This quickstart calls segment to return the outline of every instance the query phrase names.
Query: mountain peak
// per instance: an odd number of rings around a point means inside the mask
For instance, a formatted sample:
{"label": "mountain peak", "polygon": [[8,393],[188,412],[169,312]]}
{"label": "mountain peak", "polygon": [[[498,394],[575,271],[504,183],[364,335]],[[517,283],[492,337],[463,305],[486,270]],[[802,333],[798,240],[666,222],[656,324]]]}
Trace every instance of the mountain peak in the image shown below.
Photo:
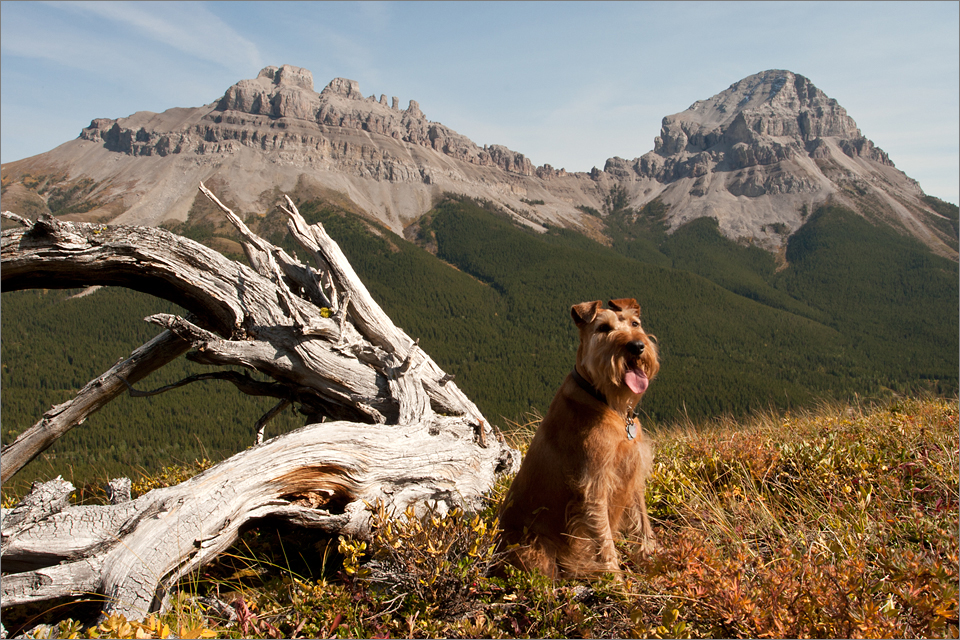
{"label": "mountain peak", "polygon": [[829,98],[805,77],[786,70],[768,70],[747,77],[732,84],[729,88],[707,100],[695,102],[688,110],[708,114],[713,111],[720,115],[717,124],[730,119],[732,115],[744,111],[762,110],[765,105],[774,106],[781,110],[798,114],[805,109],[815,109],[823,107],[838,108],[837,101]]}
{"label": "mountain peak", "polygon": [[361,100],[363,96],[360,91],[358,81],[338,77],[333,79],[321,93],[321,95],[328,95],[332,94],[341,96],[345,98]]}
{"label": "mountain peak", "polygon": [[[714,170],[728,173],[759,166],[773,165],[785,160],[826,159],[836,150],[851,158],[860,157],[893,167],[887,155],[862,135],[855,122],[835,99],[830,98],[803,76],[784,70],[768,70],[742,79],[709,99],[697,101],[686,110],[663,118],[660,135],[654,139],[654,150],[639,160],[638,171],[666,184],[684,177],[699,178]],[[752,187],[744,192],[734,185],[733,195],[761,195],[768,190]],[[819,189],[814,182],[793,184],[789,189]]]}
{"label": "mountain peak", "polygon": [[278,86],[296,86],[310,91],[314,90],[313,78],[312,74],[309,70],[285,64],[280,67],[272,66],[266,67],[259,72],[258,78],[264,78],[268,79]]}
{"label": "mountain peak", "polygon": [[764,138],[791,138],[804,144],[822,137],[835,137],[849,139],[863,138],[855,122],[835,99],[830,98],[803,76],[784,70],[768,70],[742,79],[709,99],[696,102],[685,111],[663,119],[660,137],[655,142],[655,152],[668,156],[682,152],[689,143],[703,151],[722,140],[733,146],[738,143],[757,144]]}
{"label": "mountain peak", "polygon": [[804,76],[785,70],[768,70],[746,77],[708,99],[695,102],[687,110],[663,118],[660,135],[654,139],[654,150],[630,162],[617,158],[608,159],[605,171],[619,178],[653,179],[662,186],[648,190],[677,213],[671,217],[671,228],[700,217],[716,218],[723,234],[775,250],[805,222],[806,212],[825,202],[842,204],[913,234],[940,253],[956,259],[956,240],[936,225],[945,225],[923,202],[919,185],[894,167],[887,154],[864,137],[846,110]]}
{"label": "mountain peak", "polygon": [[[364,97],[356,80],[334,77],[318,94],[311,71],[290,65],[264,67],[255,78],[240,80],[211,104],[156,113],[139,112],[123,119],[94,119],[78,139],[43,155],[4,166],[5,186],[21,175],[61,175],[59,167],[70,166],[72,176],[43,189],[75,193],[84,184],[94,190],[84,195],[97,205],[77,204],[87,218],[151,224],[187,217],[196,195],[190,184],[217,178],[225,194],[247,211],[260,211],[275,188],[290,189],[314,185],[343,194],[360,209],[400,234],[444,193],[457,193],[494,202],[520,223],[542,231],[547,225],[572,227],[598,238],[605,234],[601,213],[613,188],[621,189],[627,206],[636,211],[656,198],[669,208],[665,220],[671,230],[699,217],[715,218],[725,236],[778,251],[812,211],[823,203],[842,204],[917,237],[937,252],[957,259],[957,240],[951,223],[925,203],[919,185],[894,167],[885,153],[864,137],[845,110],[803,76],[784,70],[767,70],[742,79],[721,92],[665,119],[653,150],[636,159],[610,158],[602,170],[572,174],[546,165],[535,168],[524,155],[497,144],[481,146],[443,124],[429,121],[414,99],[402,110],[396,97]],[[39,211],[54,211],[29,179],[4,197],[21,192],[21,201]]]}

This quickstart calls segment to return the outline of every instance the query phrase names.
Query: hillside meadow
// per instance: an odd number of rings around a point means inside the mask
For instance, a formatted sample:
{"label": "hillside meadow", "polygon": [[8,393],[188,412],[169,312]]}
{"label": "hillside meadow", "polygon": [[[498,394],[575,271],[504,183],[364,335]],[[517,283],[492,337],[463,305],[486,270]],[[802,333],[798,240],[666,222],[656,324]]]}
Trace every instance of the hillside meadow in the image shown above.
{"label": "hillside meadow", "polygon": [[[622,573],[589,580],[558,580],[511,570],[504,579],[488,576],[495,561],[496,507],[511,479],[505,477],[490,495],[489,507],[481,513],[428,514],[424,517],[379,513],[374,540],[325,539],[308,532],[264,526],[248,532],[225,556],[184,581],[171,612],[139,622],[112,617],[95,625],[96,601],[4,613],[7,632],[30,629],[29,637],[220,637],[224,638],[407,637],[958,637],[958,427],[957,399],[902,399],[881,404],[824,404],[814,410],[760,413],[739,421],[730,418],[677,424],[653,433],[658,454],[647,497],[660,547],[652,556],[633,557],[629,541],[621,541]],[[203,461],[169,469],[135,483],[134,493],[179,481],[210,464]],[[537,424],[533,421],[513,431],[522,448]]]}
{"label": "hillside meadow", "polygon": [[[622,574],[589,580],[555,582],[519,572],[493,578],[496,508],[510,480],[502,479],[482,513],[433,514],[421,519],[382,513],[374,540],[325,539],[262,522],[224,556],[184,582],[171,613],[139,622],[113,618],[93,624],[100,607],[95,597],[3,612],[6,631],[75,637],[958,637],[958,296],[956,263],[930,255],[919,244],[837,208],[820,208],[778,256],[724,239],[710,220],[696,221],[668,235],[656,201],[636,212],[612,201],[601,216],[613,241],[607,246],[562,228],[537,234],[514,227],[507,213],[468,199],[444,199],[402,238],[353,216],[349,204],[331,199],[299,203],[308,221],[322,221],[388,314],[424,347],[478,405],[522,449],[574,358],[577,344],[568,309],[574,302],[630,295],[642,301],[645,327],[659,338],[664,367],[642,402],[642,421],[657,443],[657,463],[647,497],[661,549],[650,557],[632,557],[626,540]],[[77,486],[76,502],[103,501],[101,482],[121,474],[133,478],[135,494],[179,482],[253,443],[253,424],[269,407],[216,383],[203,383],[145,399],[121,398],[78,427],[3,487],[3,506],[12,506],[34,480],[62,474]],[[3,294],[2,389],[4,444],[157,331],[140,319],[176,307],[136,292],[105,288],[79,298],[74,291],[18,291]],[[199,204],[176,230],[241,260],[237,238]],[[157,388],[203,369],[182,359],[141,382],[140,388]],[[277,219],[248,219],[270,241],[294,251]],[[268,437],[303,424],[292,409],[268,425]]]}

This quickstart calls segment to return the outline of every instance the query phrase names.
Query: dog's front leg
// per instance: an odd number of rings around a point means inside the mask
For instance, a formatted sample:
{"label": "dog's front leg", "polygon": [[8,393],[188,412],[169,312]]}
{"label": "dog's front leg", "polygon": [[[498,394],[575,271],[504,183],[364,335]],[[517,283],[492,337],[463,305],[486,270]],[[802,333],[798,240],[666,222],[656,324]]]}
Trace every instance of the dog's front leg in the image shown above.
{"label": "dog's front leg", "polygon": [[657,546],[648,514],[645,500],[646,482],[652,473],[654,456],[652,444],[641,434],[642,439],[639,444],[640,462],[638,481],[635,489],[634,502],[630,511],[628,521],[632,530],[630,533],[640,538],[639,542],[640,550],[644,553],[651,553],[655,551]]}
{"label": "dog's front leg", "polygon": [[597,524],[593,540],[596,542],[596,556],[602,571],[616,573],[619,569],[618,554],[615,547],[613,534],[607,512],[606,505],[597,505],[596,509],[602,509],[602,512],[597,514]]}
{"label": "dog's front leg", "polygon": [[576,502],[578,506],[569,514],[567,530],[570,541],[568,558],[564,558],[563,564],[568,572],[578,575],[605,572],[615,572],[619,570],[618,556],[615,546],[606,500],[588,494]]}
{"label": "dog's front leg", "polygon": [[629,519],[631,526],[631,534],[639,538],[639,543],[640,551],[644,553],[652,553],[658,548],[649,518],[645,502],[645,492],[642,487],[638,493],[636,503],[631,511]]}

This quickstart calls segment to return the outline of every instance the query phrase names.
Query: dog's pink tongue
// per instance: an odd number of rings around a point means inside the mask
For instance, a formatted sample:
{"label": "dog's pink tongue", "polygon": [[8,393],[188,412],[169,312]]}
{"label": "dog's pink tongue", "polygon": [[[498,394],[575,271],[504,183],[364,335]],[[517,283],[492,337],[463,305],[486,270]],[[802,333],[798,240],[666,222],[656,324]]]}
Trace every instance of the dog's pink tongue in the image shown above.
{"label": "dog's pink tongue", "polygon": [[641,370],[628,370],[625,375],[625,382],[632,392],[638,395],[644,393],[648,386],[649,382],[645,373]]}

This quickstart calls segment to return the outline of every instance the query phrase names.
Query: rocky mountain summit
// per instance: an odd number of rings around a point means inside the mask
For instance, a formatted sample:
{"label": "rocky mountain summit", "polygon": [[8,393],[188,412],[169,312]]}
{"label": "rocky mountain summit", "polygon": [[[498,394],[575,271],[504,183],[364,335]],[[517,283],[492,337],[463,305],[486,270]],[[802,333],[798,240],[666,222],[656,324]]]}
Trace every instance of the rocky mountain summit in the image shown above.
{"label": "rocky mountain summit", "polygon": [[[654,151],[644,157],[644,173],[666,183],[684,177],[701,178],[714,169],[720,172],[737,172],[754,167],[802,157],[827,158],[831,154],[825,139],[838,139],[841,150],[850,158],[863,156],[888,166],[892,165],[886,155],[862,136],[854,121],[836,101],[828,98],[805,78],[785,72],[772,71],[747,78],[709,100],[697,102],[686,111],[664,119],[661,134],[656,138]],[[786,193],[810,189],[810,184],[785,185],[774,179],[760,180],[743,180],[739,178],[726,185],[732,194],[755,197],[769,193]]]}
{"label": "rocky mountain summit", "polygon": [[777,250],[815,208],[824,203],[842,204],[919,238],[936,252],[957,259],[957,240],[954,228],[926,203],[919,185],[896,168],[885,153],[864,137],[844,109],[802,76],[775,69],[743,79],[720,93],[664,120],[653,150],[633,160],[612,158],[591,173],[570,173],[545,165],[537,168],[521,154],[498,144],[480,146],[445,125],[428,120],[414,99],[402,110],[397,97],[364,97],[356,81],[336,77],[317,94],[310,70],[287,65],[264,68],[255,79],[241,80],[211,104],[196,108],[175,108],[162,113],[140,112],[123,119],[94,119],[78,138],[46,153],[2,166],[4,207],[29,214],[46,210],[76,217],[153,225],[188,218],[200,180],[211,183],[244,214],[261,214],[273,207],[276,191],[339,194],[367,216],[401,234],[447,192],[495,202],[519,223],[541,230],[546,224],[570,227],[602,239],[611,189],[619,189],[634,210],[657,198],[668,206],[667,221],[671,229],[705,215],[718,220],[720,230],[730,238]]}
{"label": "rocky mountain summit", "polygon": [[685,111],[663,118],[660,135],[654,139],[654,150],[630,162],[616,157],[607,161],[604,171],[638,184],[634,191],[646,193],[651,178],[661,186],[656,195],[671,206],[671,223],[674,227],[697,217],[716,217],[725,236],[748,239],[772,249],[801,226],[807,214],[824,202],[840,203],[916,236],[938,252],[956,258],[957,243],[954,231],[922,200],[923,192],[916,182],[895,168],[886,153],[864,137],[844,108],[813,85],[807,78],[787,71],[771,70],[745,78],[710,99],[696,102]]}
{"label": "rocky mountain summit", "polygon": [[[533,175],[533,165],[522,155],[499,145],[481,148],[465,137],[441,124],[428,121],[415,101],[411,100],[407,109],[401,111],[398,98],[394,97],[388,106],[386,96],[364,98],[356,81],[336,77],[319,94],[314,91],[312,72],[284,64],[283,67],[265,67],[254,80],[243,80],[229,88],[210,113],[204,114],[200,122],[182,126],[146,128],[140,121],[95,120],[81,132],[81,138],[104,143],[109,150],[140,156],[177,154],[192,151],[198,154],[231,152],[241,145],[268,151],[291,150],[296,146],[305,151],[324,147],[323,139],[316,135],[297,141],[296,136],[264,135],[263,130],[272,128],[269,123],[279,120],[296,121],[301,126],[335,127],[368,132],[439,151],[458,160],[479,166],[491,166],[522,175]],[[407,174],[394,175],[395,164],[379,162],[372,175],[378,179],[392,181],[409,179]],[[344,156],[343,149],[333,149],[332,155]]]}

